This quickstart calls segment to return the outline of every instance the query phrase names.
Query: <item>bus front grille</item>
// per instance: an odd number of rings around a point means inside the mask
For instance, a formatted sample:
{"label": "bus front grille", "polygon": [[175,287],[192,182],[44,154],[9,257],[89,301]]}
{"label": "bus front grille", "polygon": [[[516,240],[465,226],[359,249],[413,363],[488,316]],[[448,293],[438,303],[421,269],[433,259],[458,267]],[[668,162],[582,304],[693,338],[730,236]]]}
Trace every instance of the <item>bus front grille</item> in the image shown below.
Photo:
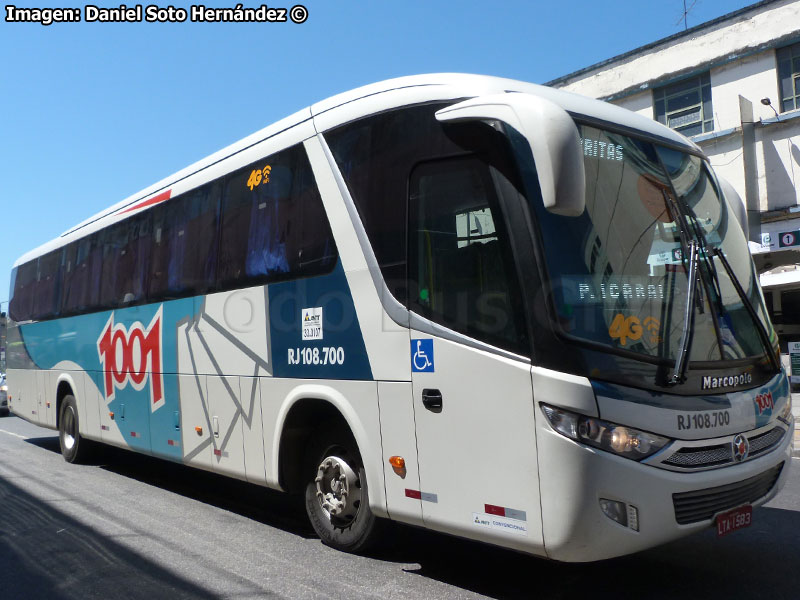
{"label": "bus front grille", "polygon": [[[660,463],[665,467],[681,470],[705,469],[735,464],[731,441],[712,445],[698,447],[694,446],[686,446],[679,449]],[[748,437],[749,447],[748,460],[766,453],[778,446],[786,434],[785,430],[778,425],[771,429]]]}
{"label": "bus front grille", "polygon": [[768,471],[743,481],[707,489],[673,494],[673,500],[676,520],[678,524],[690,524],[712,519],[717,513],[757,501],[767,495],[777,482],[784,464],[783,462]]}

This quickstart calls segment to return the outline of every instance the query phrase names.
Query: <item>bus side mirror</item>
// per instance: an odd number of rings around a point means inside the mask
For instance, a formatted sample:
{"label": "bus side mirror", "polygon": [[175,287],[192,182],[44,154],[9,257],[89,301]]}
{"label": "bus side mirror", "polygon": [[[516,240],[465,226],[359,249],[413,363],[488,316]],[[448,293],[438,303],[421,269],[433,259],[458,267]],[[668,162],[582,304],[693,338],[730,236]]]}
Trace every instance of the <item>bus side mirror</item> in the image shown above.
{"label": "bus side mirror", "polygon": [[549,212],[565,216],[580,216],[585,210],[585,174],[582,149],[576,124],[566,111],[551,101],[525,93],[504,93],[476,97],[439,110],[435,114],[439,122],[459,122],[479,120],[499,120],[514,128],[527,140],[534,158],[544,205]]}
{"label": "bus side mirror", "polygon": [[727,202],[729,207],[735,216],[741,227],[745,235],[745,240],[750,240],[749,229],[749,225],[746,206],[733,186],[725,179],[717,175],[717,179],[720,185],[722,194]]}

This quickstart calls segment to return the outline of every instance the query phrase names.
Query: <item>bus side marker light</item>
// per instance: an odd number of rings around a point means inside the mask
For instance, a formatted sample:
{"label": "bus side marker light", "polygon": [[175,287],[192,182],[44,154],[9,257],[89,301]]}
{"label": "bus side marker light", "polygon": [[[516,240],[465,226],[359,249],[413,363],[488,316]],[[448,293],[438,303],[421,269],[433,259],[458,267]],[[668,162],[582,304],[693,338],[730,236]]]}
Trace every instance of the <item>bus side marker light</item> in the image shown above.
{"label": "bus side marker light", "polygon": [[116,419],[115,418],[115,413],[113,412],[109,412],[109,418],[112,420]]}
{"label": "bus side marker light", "polygon": [[407,475],[407,471],[404,458],[399,456],[391,456],[388,462],[392,467],[394,472],[399,476],[404,479]]}
{"label": "bus side marker light", "polygon": [[203,433],[203,428],[199,426],[195,427],[195,430],[198,435],[202,435]]}
{"label": "bus side marker light", "polygon": [[46,402],[46,408],[50,408],[51,407],[51,403],[49,402],[50,401]]}

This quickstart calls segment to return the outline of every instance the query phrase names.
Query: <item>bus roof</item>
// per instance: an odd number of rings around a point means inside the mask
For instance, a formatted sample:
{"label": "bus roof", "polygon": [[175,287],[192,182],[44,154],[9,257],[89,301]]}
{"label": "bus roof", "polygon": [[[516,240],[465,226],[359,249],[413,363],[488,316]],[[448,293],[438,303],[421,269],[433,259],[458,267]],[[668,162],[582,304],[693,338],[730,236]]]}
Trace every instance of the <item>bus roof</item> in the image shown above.
{"label": "bus roof", "polygon": [[58,237],[23,255],[14,263],[14,267],[92,233],[128,216],[125,210],[138,203],[146,204],[149,198],[193,177],[197,177],[199,186],[202,178],[201,172],[275,135],[320,115],[332,116],[338,111],[347,114],[345,107],[358,100],[375,99],[375,109],[371,110],[369,102],[360,108],[359,116],[365,116],[381,110],[380,95],[402,89],[406,105],[415,104],[446,97],[460,99],[495,93],[527,93],[548,99],[575,116],[640,132],[695,153],[700,153],[700,149],[685,137],[651,119],[611,104],[540,85],[509,79],[483,75],[444,73],[408,76],[378,82],[336,95],[316,103],[260,130],[165,178],[71,228]]}

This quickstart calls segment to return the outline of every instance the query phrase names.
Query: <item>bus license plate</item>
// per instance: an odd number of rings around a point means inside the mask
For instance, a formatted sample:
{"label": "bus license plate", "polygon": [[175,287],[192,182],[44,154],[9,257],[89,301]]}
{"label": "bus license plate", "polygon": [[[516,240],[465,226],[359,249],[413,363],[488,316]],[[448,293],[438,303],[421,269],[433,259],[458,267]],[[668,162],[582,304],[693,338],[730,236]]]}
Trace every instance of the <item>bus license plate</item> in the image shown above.
{"label": "bus license plate", "polygon": [[745,505],[718,515],[716,519],[717,531],[719,537],[749,526],[752,522],[752,506]]}

